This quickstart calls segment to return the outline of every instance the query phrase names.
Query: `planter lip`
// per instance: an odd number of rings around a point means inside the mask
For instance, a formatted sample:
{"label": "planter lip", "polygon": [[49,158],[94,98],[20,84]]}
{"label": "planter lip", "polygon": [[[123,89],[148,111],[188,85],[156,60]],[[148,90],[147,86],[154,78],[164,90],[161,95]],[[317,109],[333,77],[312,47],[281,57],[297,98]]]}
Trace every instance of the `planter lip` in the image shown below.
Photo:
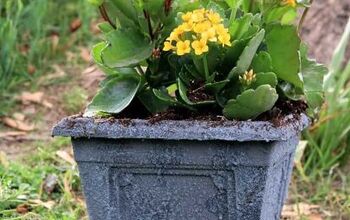
{"label": "planter lip", "polygon": [[267,121],[213,121],[165,120],[153,123],[148,120],[140,119],[100,119],[77,116],[71,116],[63,119],[55,125],[52,131],[52,136],[60,136],[76,138],[96,138],[119,139],[152,139],[175,140],[193,140],[204,141],[208,140],[229,141],[284,141],[300,134],[303,129],[307,127],[309,123],[309,119],[305,114],[295,115],[289,114],[283,119],[279,126]]}

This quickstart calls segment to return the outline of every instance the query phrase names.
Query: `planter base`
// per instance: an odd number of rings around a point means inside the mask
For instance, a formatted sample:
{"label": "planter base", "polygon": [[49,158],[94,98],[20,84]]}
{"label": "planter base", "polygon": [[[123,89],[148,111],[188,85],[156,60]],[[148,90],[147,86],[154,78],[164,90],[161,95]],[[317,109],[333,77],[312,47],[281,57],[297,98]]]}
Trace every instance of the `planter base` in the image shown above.
{"label": "planter base", "polygon": [[128,220],[133,219],[167,220],[190,219],[265,220],[279,219],[282,206],[287,191],[292,165],[293,154],[298,141],[296,137],[286,141],[269,143],[263,142],[189,141],[141,140],[124,140],[90,139],[81,138],[73,140],[75,156],[78,163],[91,220],[114,219]]}
{"label": "planter base", "polygon": [[218,220],[279,220],[282,207],[285,199],[293,165],[293,158],[301,130],[308,124],[306,116],[295,117],[288,115],[279,127],[267,122],[247,121],[243,122],[231,121],[216,122],[194,121],[163,121],[152,124],[146,120],[111,120],[74,117],[64,119],[53,129],[53,135],[72,137],[75,158],[78,164],[89,214],[91,220]]}

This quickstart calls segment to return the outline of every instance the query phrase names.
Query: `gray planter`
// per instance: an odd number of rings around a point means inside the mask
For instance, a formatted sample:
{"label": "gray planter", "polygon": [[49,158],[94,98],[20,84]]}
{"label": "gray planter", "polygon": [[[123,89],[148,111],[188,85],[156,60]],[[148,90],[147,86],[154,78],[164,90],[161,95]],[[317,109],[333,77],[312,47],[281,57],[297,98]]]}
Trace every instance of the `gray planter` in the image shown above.
{"label": "gray planter", "polygon": [[219,122],[191,121],[163,121],[152,124],[145,120],[95,120],[91,118],[71,117],[62,120],[53,129],[53,136],[71,136],[76,160],[78,164],[89,214],[91,220],[199,220],[223,219],[232,220],[279,220],[281,211],[287,192],[293,164],[293,157],[301,131],[308,123],[307,117],[303,115],[297,118],[287,117],[279,127],[267,122],[235,122],[231,121]]}

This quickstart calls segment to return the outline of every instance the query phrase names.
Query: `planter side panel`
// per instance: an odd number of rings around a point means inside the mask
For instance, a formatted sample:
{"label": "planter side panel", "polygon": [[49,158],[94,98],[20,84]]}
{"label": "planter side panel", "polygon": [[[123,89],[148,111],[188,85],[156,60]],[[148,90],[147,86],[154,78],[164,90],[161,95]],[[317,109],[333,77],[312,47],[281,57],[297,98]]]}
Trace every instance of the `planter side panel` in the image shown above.
{"label": "planter side panel", "polygon": [[215,141],[185,141],[143,140],[121,139],[117,140],[103,139],[73,139],[73,145],[76,159],[78,163],[90,217],[91,220],[108,219],[170,219],[214,219],[267,220],[278,219],[281,207],[276,201],[283,202],[287,185],[279,180],[284,179],[288,180],[290,175],[290,158],[295,149],[297,138],[278,142],[237,142]]}

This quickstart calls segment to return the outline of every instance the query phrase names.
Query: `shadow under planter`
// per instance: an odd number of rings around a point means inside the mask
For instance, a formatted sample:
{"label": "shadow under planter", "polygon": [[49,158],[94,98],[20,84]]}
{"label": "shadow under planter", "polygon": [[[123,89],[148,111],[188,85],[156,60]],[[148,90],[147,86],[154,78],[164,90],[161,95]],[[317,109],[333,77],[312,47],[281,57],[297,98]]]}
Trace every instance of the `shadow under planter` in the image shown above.
{"label": "shadow under planter", "polygon": [[189,219],[198,220],[224,219],[231,220],[279,220],[286,195],[293,165],[293,158],[301,130],[306,127],[308,120],[305,115],[299,116],[287,116],[279,126],[275,126],[269,122],[250,121],[242,122],[227,121],[221,122],[191,121],[163,121],[151,123],[146,120],[108,120],[77,117],[70,117],[62,120],[53,129],[53,136],[71,136],[75,157],[78,164],[89,214],[90,220],[185,220]]}

